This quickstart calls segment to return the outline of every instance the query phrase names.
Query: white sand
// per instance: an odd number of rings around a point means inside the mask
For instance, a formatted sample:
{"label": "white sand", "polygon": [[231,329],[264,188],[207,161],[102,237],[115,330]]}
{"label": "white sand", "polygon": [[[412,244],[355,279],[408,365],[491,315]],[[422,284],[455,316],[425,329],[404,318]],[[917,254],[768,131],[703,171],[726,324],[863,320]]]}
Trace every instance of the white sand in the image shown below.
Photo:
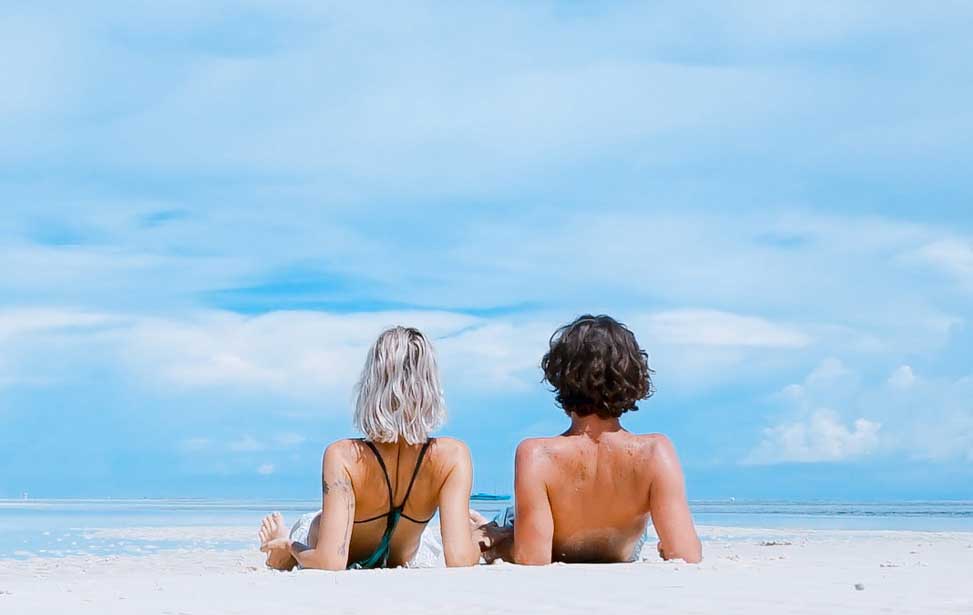
{"label": "white sand", "polygon": [[[0,614],[125,613],[191,614],[340,613],[575,613],[602,614],[662,612],[691,613],[870,613],[973,614],[973,533],[868,532],[864,531],[786,531],[719,528],[700,528],[703,535],[713,537],[704,542],[705,563],[697,566],[653,560],[626,565],[556,565],[537,569],[504,564],[466,569],[427,568],[331,573],[315,571],[279,573],[263,569],[260,552],[188,550],[108,557],[73,556],[60,559],[0,560]],[[237,539],[247,532],[240,528],[156,528],[108,531],[105,538],[139,537],[162,540],[173,538]],[[790,544],[760,544],[768,540]]]}

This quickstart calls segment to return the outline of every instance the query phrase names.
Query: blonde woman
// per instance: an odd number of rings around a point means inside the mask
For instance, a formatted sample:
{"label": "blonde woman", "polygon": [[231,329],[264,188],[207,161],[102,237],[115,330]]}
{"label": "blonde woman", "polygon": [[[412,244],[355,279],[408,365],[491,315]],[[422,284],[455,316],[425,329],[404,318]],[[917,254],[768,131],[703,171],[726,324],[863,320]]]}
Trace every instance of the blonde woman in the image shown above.
{"label": "blonde woman", "polygon": [[429,436],[444,422],[446,413],[434,350],[425,336],[416,328],[394,327],[382,333],[370,350],[358,384],[354,423],[365,438],[340,440],[327,447],[322,461],[322,512],[304,516],[289,532],[278,512],[265,518],[260,529],[261,551],[267,553],[267,566],[283,571],[296,567],[331,570],[407,566],[416,555],[427,524],[439,510],[443,555],[447,566],[470,566],[479,562],[479,550],[472,540],[469,504],[472,482],[472,461],[466,444],[451,438]]}

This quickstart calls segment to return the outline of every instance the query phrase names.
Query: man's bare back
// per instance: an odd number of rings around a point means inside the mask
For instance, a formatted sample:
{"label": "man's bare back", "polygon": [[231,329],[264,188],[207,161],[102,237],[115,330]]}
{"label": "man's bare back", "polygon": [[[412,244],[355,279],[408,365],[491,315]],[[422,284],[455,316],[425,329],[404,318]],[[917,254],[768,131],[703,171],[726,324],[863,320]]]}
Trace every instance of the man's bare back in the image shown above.
{"label": "man's bare back", "polygon": [[660,538],[659,551],[666,559],[679,558],[692,562],[701,560],[701,549],[686,501],[681,470],[672,443],[663,435],[634,435],[622,429],[617,419],[602,419],[598,417],[574,417],[571,428],[561,436],[525,440],[518,448],[516,462],[516,486],[517,508],[513,557],[518,563],[581,562],[622,562],[636,560],[648,520],[652,519]]}

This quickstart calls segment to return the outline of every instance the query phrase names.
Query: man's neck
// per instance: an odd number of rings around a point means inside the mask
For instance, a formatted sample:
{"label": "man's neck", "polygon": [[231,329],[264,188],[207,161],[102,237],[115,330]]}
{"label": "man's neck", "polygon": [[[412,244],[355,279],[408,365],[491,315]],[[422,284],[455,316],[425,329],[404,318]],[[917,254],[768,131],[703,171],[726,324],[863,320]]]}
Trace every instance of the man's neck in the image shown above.
{"label": "man's neck", "polygon": [[586,435],[593,438],[599,437],[602,433],[622,431],[623,429],[618,418],[603,418],[596,415],[579,416],[570,412],[571,421],[571,425],[564,435]]}

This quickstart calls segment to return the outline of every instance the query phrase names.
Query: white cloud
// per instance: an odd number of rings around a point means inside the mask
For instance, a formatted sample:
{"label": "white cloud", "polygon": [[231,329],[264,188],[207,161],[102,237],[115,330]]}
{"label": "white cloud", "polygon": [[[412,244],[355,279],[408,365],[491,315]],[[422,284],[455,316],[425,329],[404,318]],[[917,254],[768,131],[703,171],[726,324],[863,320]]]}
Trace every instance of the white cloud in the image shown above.
{"label": "white cloud", "polygon": [[[393,236],[377,241],[346,213],[321,218],[313,213],[262,224],[259,212],[213,207],[170,228],[135,231],[118,221],[103,224],[117,245],[109,248],[15,246],[6,256],[13,275],[0,277],[0,293],[84,306],[124,293],[143,314],[161,309],[178,316],[157,319],[160,333],[191,341],[186,350],[207,342],[196,335],[200,327],[217,329],[220,323],[186,311],[184,299],[221,288],[234,289],[269,281],[292,264],[316,260],[328,263],[328,272],[369,285],[369,290],[386,300],[410,304],[471,307],[537,302],[582,311],[600,305],[642,311],[657,298],[665,305],[691,307],[654,313],[640,328],[647,342],[720,348],[795,349],[826,343],[887,354],[891,346],[935,346],[948,336],[948,328],[958,320],[931,304],[933,297],[899,281],[896,266],[886,255],[917,248],[937,235],[935,230],[897,221],[805,214],[773,220],[738,216],[731,220],[698,212],[607,212],[597,216],[576,212],[541,223],[515,212],[502,223],[474,216],[458,220],[455,234],[437,234],[433,247]],[[250,380],[281,389],[290,386],[266,361],[221,343],[226,352],[209,351],[190,368],[171,365],[173,380],[197,383]],[[779,250],[752,239],[766,234],[810,238],[793,249]],[[209,256],[175,256],[160,248],[173,243]],[[564,249],[582,242],[600,247],[592,255]],[[131,218],[119,205],[111,204],[103,217]],[[251,245],[269,246],[258,255],[246,247]],[[248,324],[267,324],[272,321],[261,317]],[[707,309],[711,305],[734,306],[724,310]],[[814,314],[817,323],[806,323],[807,314]],[[307,355],[308,365],[322,357]],[[803,272],[828,271],[823,277]]]}
{"label": "white cloud", "polygon": [[468,388],[476,390],[503,389],[511,392],[519,391],[540,380],[539,364],[555,326],[551,323],[539,321],[516,323],[499,321],[485,323],[479,326],[466,329],[458,334],[441,340],[437,343],[443,368],[444,385],[447,391]]}
{"label": "white cloud", "polygon": [[902,365],[894,370],[887,381],[890,386],[897,389],[906,389],[910,388],[915,384],[917,379],[911,366],[907,365]]}
{"label": "white cloud", "polygon": [[973,241],[951,238],[934,241],[925,245],[915,252],[915,257],[942,270],[964,282],[973,283]]}
{"label": "white cloud", "polygon": [[797,410],[805,415],[819,408],[844,408],[850,398],[859,392],[861,383],[859,374],[848,366],[844,361],[836,357],[826,357],[813,367],[801,383],[788,385],[772,397],[777,401],[782,402],[788,407]]}
{"label": "white cloud", "polygon": [[107,314],[70,309],[48,308],[31,308],[27,309],[10,309],[0,310],[0,343],[12,337],[55,331],[62,331],[76,329],[88,329],[122,322],[119,318]]}
{"label": "white cloud", "polygon": [[769,464],[791,462],[807,463],[843,461],[863,456],[873,452],[878,448],[881,424],[860,417],[847,426],[835,412],[821,408],[806,419],[785,423],[765,429],[761,441],[743,462],[749,464]]}
{"label": "white cloud", "polygon": [[[442,311],[365,312],[344,314],[306,311],[277,311],[250,317],[226,311],[195,311],[167,317],[132,314],[103,314],[72,310],[40,308],[0,311],[0,341],[9,341],[0,360],[0,382],[9,383],[24,381],[29,371],[33,382],[40,382],[41,374],[54,380],[66,373],[65,366],[99,361],[110,367],[134,374],[142,385],[161,393],[214,391],[226,394],[236,391],[257,391],[306,401],[326,398],[339,403],[328,406],[345,410],[368,348],[383,329],[398,324],[415,326],[424,331],[436,346],[446,389],[465,389],[478,391],[502,389],[519,390],[539,379],[535,371],[556,323],[537,321],[519,323]],[[59,361],[55,366],[43,355],[56,347]],[[283,434],[280,444],[297,443],[298,434]],[[36,363],[43,369],[33,371],[27,368]]]}
{"label": "white cloud", "polygon": [[117,330],[130,326],[130,320],[120,316],[89,310],[54,307],[14,308],[0,310],[0,387],[18,385],[47,386],[86,368],[103,365],[106,358],[104,354],[105,346]]}
{"label": "white cloud", "polygon": [[649,355],[650,364],[657,372],[655,379],[660,391],[678,391],[691,394],[754,379],[764,380],[795,361],[800,361],[805,349],[817,342],[799,327],[754,316],[707,309],[680,309],[631,315],[617,314],[630,326]]}
{"label": "white cloud", "polygon": [[266,463],[257,467],[256,472],[260,475],[266,476],[270,475],[274,473],[276,468],[274,464]]}
{"label": "white cloud", "polygon": [[823,360],[807,377],[805,381],[806,386],[812,387],[825,386],[836,381],[848,376],[852,373],[839,358],[830,357]]}
{"label": "white cloud", "polygon": [[[256,264],[248,258],[235,254],[208,255],[182,254],[156,246],[134,227],[133,215],[115,203],[90,203],[98,224],[92,232],[108,245],[41,245],[25,241],[21,236],[32,217],[21,215],[14,218],[20,225],[12,224],[11,239],[0,241],[0,265],[4,273],[0,278],[0,294],[16,298],[23,311],[36,312],[45,310],[86,311],[102,315],[124,309],[143,313],[171,305],[173,293],[184,297],[226,286],[230,281],[254,273]],[[35,213],[43,225],[55,226],[61,218],[56,212]],[[97,306],[107,304],[113,308],[75,308],[71,306]],[[189,238],[173,239],[177,242],[199,240]],[[187,270],[193,270],[193,276],[184,275]],[[101,239],[102,234],[107,235],[111,240]]]}
{"label": "white cloud", "polygon": [[645,329],[651,340],[663,343],[696,346],[725,346],[792,349],[805,347],[812,342],[810,337],[798,329],[756,317],[712,310],[688,309],[656,313],[646,318]]}
{"label": "white cloud", "polygon": [[[537,3],[460,6],[293,3],[237,6],[183,2],[122,11],[92,3],[71,12],[39,2],[0,20],[0,162],[14,179],[0,186],[0,304],[78,306],[55,317],[36,312],[0,322],[0,385],[53,383],[70,378],[106,378],[105,387],[141,387],[147,397],[183,396],[217,404],[234,397],[292,405],[347,408],[350,389],[381,316],[278,312],[252,317],[200,309],[200,305],[271,311],[287,305],[420,305],[452,310],[531,304],[558,311],[557,322],[542,314],[480,318],[432,311],[425,316],[438,339],[446,387],[486,395],[536,385],[538,361],[553,328],[580,310],[649,315],[630,323],[649,350],[661,386],[674,381],[692,394],[720,385],[733,396],[795,382],[784,394],[805,414],[773,418],[770,424],[807,423],[815,408],[836,408],[849,434],[856,416],[882,423],[882,439],[911,454],[949,459],[970,455],[969,398],[955,382],[925,371],[969,361],[969,352],[946,346],[970,304],[939,271],[973,286],[973,251],[963,204],[943,203],[934,216],[923,214],[923,181],[933,179],[941,193],[964,194],[969,181],[955,162],[968,154],[970,80],[955,79],[970,54],[969,7],[955,1],[937,6],[753,1],[707,8],[715,17],[698,20],[699,3],[570,7]],[[847,190],[830,198],[792,187],[833,180],[836,170],[897,195],[904,220],[841,213],[869,208]],[[288,285],[286,271],[304,266],[315,270],[311,290]],[[143,225],[146,216],[176,206],[186,214],[177,223]],[[801,380],[792,375],[829,355],[843,360]],[[923,379],[887,373],[922,356]],[[268,450],[285,445],[268,432],[254,432]],[[882,374],[871,386],[861,387],[858,374]],[[234,434],[210,445],[224,454]],[[255,307],[233,302],[258,295]],[[906,72],[917,87],[900,88]],[[886,53],[870,53],[878,39]]]}
{"label": "white cloud", "polygon": [[189,389],[239,387],[262,390],[289,396],[312,397],[325,393],[348,398],[359,373],[367,349],[384,328],[398,324],[417,326],[433,338],[460,330],[477,322],[477,318],[442,312],[393,312],[346,314],[340,315],[318,312],[273,312],[259,316],[247,317],[227,312],[207,312],[182,320],[145,319],[139,322],[129,337],[126,355],[146,381]]}
{"label": "white cloud", "polygon": [[800,384],[789,384],[769,400],[784,409],[769,421],[773,426],[763,430],[759,442],[744,459],[744,463],[775,463],[789,461],[835,461],[879,453],[893,453],[913,459],[944,461],[966,459],[973,448],[973,376],[959,379],[918,377],[910,365],[899,365],[887,378],[864,382],[857,372],[836,357],[821,362]]}
{"label": "white cloud", "polygon": [[[442,8],[421,17],[381,8],[382,20],[356,11],[329,12],[328,18],[294,17],[311,27],[327,27],[320,35],[301,38],[302,46],[254,60],[188,56],[178,71],[156,70],[165,83],[167,96],[146,96],[104,130],[111,133],[102,139],[117,144],[113,149],[94,139],[88,152],[108,164],[207,169],[247,169],[330,172],[341,178],[399,191],[469,190],[519,178],[526,166],[554,164],[676,129],[711,127],[723,132],[772,116],[775,107],[802,108],[808,103],[794,91],[798,76],[766,66],[668,62],[645,49],[633,56],[609,52],[582,54],[569,52],[581,42],[592,52],[592,35],[608,47],[621,24],[616,17],[585,33],[538,11],[508,9],[492,15],[505,23],[501,32],[477,15]],[[443,24],[466,23],[463,41],[454,41],[450,52],[436,53],[414,42],[431,33],[442,33]],[[233,129],[256,110],[273,119],[256,134]],[[307,72],[326,69],[331,81],[345,84],[340,90],[304,78]],[[198,127],[184,136],[193,146],[182,148],[170,129],[173,123]],[[510,49],[485,55],[479,49],[494,46],[498,36],[508,42]],[[362,48],[362,39],[374,37],[395,50]],[[284,97],[267,94],[271,83],[301,95]],[[133,146],[131,134],[153,142],[152,148]],[[386,26],[388,18],[401,22],[410,35]],[[540,53],[546,58],[525,64],[519,58]],[[440,161],[438,170],[423,162],[432,157]],[[821,75],[804,75],[804,79],[825,80]],[[234,108],[224,105],[228,98],[239,102]],[[360,36],[339,35],[357,30]]]}
{"label": "white cloud", "polygon": [[[804,126],[821,112],[838,135],[861,123],[896,125],[880,110],[861,104],[858,73],[812,70],[807,55],[833,58],[848,45],[855,59],[869,61],[852,44],[877,31],[894,43],[918,27],[925,37],[889,47],[914,50],[919,42],[952,40],[941,35],[965,19],[954,7],[935,12],[952,17],[930,19],[930,10],[857,8],[815,8],[803,3],[733,3],[733,8],[709,6],[713,19],[697,20],[695,3],[664,8],[632,5],[585,9],[585,18],[541,5],[425,6],[413,2],[398,8],[365,2],[342,9],[301,4],[175,10],[180,20],[146,7],[125,15],[89,7],[67,19],[51,12],[11,28],[12,58],[37,39],[44,70],[27,72],[15,62],[16,92],[37,90],[16,106],[34,110],[36,99],[86,118],[111,113],[115,120],[82,140],[81,156],[107,167],[128,164],[145,168],[189,168],[338,169],[336,176],[388,188],[435,190],[445,183],[490,186],[483,174],[513,183],[530,167],[593,156],[652,134],[660,151],[673,129],[710,137],[726,146],[728,131],[747,130],[749,148],[758,134],[785,147],[791,140],[777,138],[777,124]],[[881,71],[868,71],[867,87],[883,92],[898,85]],[[263,24],[261,44],[254,44],[236,23],[253,18]],[[120,75],[127,77],[125,95],[91,96]],[[238,131],[235,127],[256,113],[272,119],[258,131]],[[181,41],[178,53],[160,53],[159,41]],[[227,52],[211,39],[249,50],[245,57]],[[92,36],[98,25],[120,34],[110,38]],[[75,87],[63,88],[64,75],[83,81]],[[173,125],[195,127],[177,139]],[[307,80],[307,75],[322,71],[329,79]],[[280,22],[302,25],[282,33]],[[681,155],[709,148],[680,147]],[[808,54],[823,45],[829,54]],[[950,55],[963,58],[964,45]]]}
{"label": "white cloud", "polygon": [[800,403],[805,397],[805,387],[799,384],[790,384],[783,388],[778,395],[781,398],[791,402]]}

